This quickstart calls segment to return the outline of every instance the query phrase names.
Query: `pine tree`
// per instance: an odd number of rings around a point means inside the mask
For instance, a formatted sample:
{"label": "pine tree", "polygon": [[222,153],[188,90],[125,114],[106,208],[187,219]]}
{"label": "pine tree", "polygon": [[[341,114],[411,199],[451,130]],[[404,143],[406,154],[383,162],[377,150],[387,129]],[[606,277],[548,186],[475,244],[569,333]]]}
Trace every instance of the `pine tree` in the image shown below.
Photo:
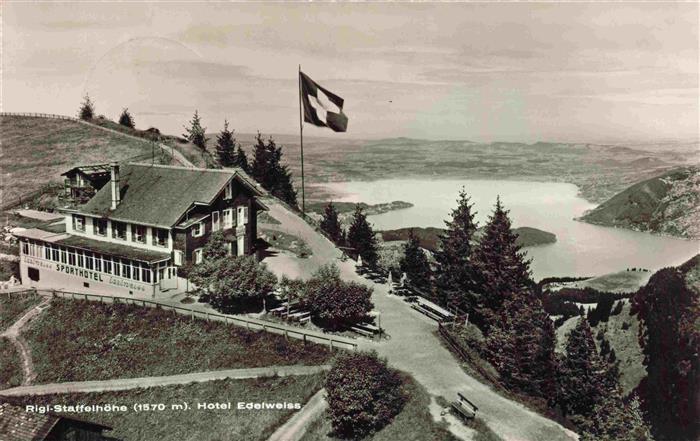
{"label": "pine tree", "polygon": [[440,249],[435,253],[436,265],[436,274],[437,302],[444,304],[452,304],[470,313],[470,320],[478,325],[484,324],[479,314],[481,301],[480,297],[477,293],[475,272],[472,262],[473,238],[477,228],[472,211],[472,205],[463,188],[459,193],[458,206],[451,212],[451,220],[445,222],[447,230],[441,238]]}
{"label": "pine tree", "polygon": [[242,148],[240,144],[238,144],[235,156],[234,157],[234,161],[232,166],[239,168],[245,172],[250,174],[250,167],[247,156],[245,152]]}
{"label": "pine tree", "polygon": [[272,138],[269,138],[267,143],[263,140],[262,135],[258,132],[254,154],[254,159],[251,168],[251,172],[254,178],[266,189],[273,195],[295,207],[297,206],[296,193],[293,187],[291,173],[286,165],[282,165],[281,161],[282,157],[282,147],[278,147]]}
{"label": "pine tree", "polygon": [[697,272],[699,256],[678,268],[665,268],[654,274],[646,285],[637,292],[632,299],[632,314],[637,314],[640,322],[639,342],[644,355],[643,363],[646,367],[647,377],[640,386],[643,391],[645,409],[650,419],[655,436],[660,439],[679,441],[700,439],[700,355],[700,328],[697,321],[700,316],[700,296],[696,289],[686,283],[687,271]]}
{"label": "pine tree", "polygon": [[594,412],[594,406],[601,404],[606,394],[611,392],[606,378],[607,370],[605,364],[600,358],[596,348],[591,329],[587,320],[580,318],[575,328],[569,332],[566,347],[566,355],[561,364],[559,376],[559,401],[565,414],[574,416],[573,420],[580,425],[582,420],[589,419]]}
{"label": "pine tree", "polygon": [[474,252],[472,262],[478,273],[478,280],[483,297],[483,309],[482,314],[488,322],[493,322],[489,317],[493,317],[500,309],[504,301],[510,296],[519,295],[530,289],[533,285],[530,275],[529,263],[517,242],[517,235],[513,232],[507,210],[504,210],[499,198],[497,198],[495,208],[487,223],[483,237]]}
{"label": "pine tree", "polygon": [[353,221],[348,230],[347,237],[347,245],[355,250],[358,255],[362,257],[363,263],[372,268],[376,267],[378,256],[378,250],[375,235],[364,214],[359,204],[357,204],[355,212],[353,216]]}
{"label": "pine tree", "polygon": [[507,300],[501,309],[499,326],[491,327],[486,342],[486,351],[488,359],[496,368],[506,386],[531,396],[545,399],[551,407],[555,404],[557,386],[555,373],[558,369],[554,350],[556,342],[553,322],[543,308],[540,300],[533,295],[530,299],[522,296]]}
{"label": "pine tree", "polygon": [[421,290],[430,291],[432,283],[431,280],[432,275],[430,265],[427,257],[424,251],[420,246],[419,239],[415,234],[413,228],[409,232],[408,241],[404,247],[404,252],[400,262],[400,267],[402,272],[406,273],[408,279],[412,285]]}
{"label": "pine tree", "polygon": [[220,164],[224,167],[232,167],[235,165],[236,147],[236,140],[233,131],[229,130],[229,124],[227,120],[225,120],[223,129],[217,137],[216,153]]}
{"label": "pine tree", "polygon": [[581,434],[580,441],[654,441],[649,429],[644,419],[639,404],[639,400],[635,397],[625,404],[619,394],[611,394],[603,398],[602,402],[594,407],[593,415],[591,419],[583,422],[580,428]]}
{"label": "pine tree", "polygon": [[94,104],[87,93],[86,94],[79,110],[79,118],[82,120],[88,121],[93,119],[95,111]]}
{"label": "pine tree", "polygon": [[128,108],[124,108],[119,118],[119,124],[133,129],[135,127],[135,123],[133,117],[128,110]]}
{"label": "pine tree", "polygon": [[206,131],[206,128],[202,127],[200,118],[196,109],[194,114],[189,127],[185,127],[186,133],[182,135],[188,140],[203,150],[206,150],[206,146],[207,140],[205,135]]}
{"label": "pine tree", "polygon": [[338,213],[331,200],[326,206],[324,212],[323,217],[320,223],[320,227],[330,238],[334,243],[339,244],[343,243],[344,234],[339,221]]}

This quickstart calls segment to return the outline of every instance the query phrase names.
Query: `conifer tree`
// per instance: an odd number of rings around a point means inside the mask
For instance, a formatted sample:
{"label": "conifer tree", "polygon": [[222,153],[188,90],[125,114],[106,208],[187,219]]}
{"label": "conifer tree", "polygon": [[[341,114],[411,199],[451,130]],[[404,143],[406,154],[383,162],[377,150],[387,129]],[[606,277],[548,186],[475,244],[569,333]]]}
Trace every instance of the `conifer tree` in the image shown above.
{"label": "conifer tree", "polygon": [[558,368],[554,350],[556,342],[553,323],[543,308],[539,299],[532,295],[531,297],[521,296],[507,300],[499,314],[500,324],[491,328],[486,341],[487,355],[489,359],[499,372],[501,380],[509,387],[531,396],[546,399],[551,406],[555,405],[557,391],[556,374]]}
{"label": "conifer tree", "polygon": [[431,268],[424,250],[420,246],[419,239],[415,234],[413,228],[409,232],[408,241],[404,247],[404,252],[400,262],[400,270],[406,274],[409,280],[412,285],[421,290],[429,291],[431,288]]}
{"label": "conifer tree", "polygon": [[602,402],[594,407],[593,415],[590,420],[586,420],[580,425],[581,441],[654,441],[649,429],[644,419],[640,408],[639,400],[635,397],[625,404],[619,394],[611,394],[603,398]]}
{"label": "conifer tree", "polygon": [[481,301],[480,297],[477,293],[475,271],[472,263],[473,243],[473,237],[477,229],[469,198],[463,188],[459,193],[458,206],[451,212],[451,219],[445,222],[447,230],[440,238],[440,249],[435,253],[436,263],[436,274],[437,302],[444,304],[453,304],[470,313],[470,320],[480,326],[483,322],[479,314]]}
{"label": "conifer tree", "polygon": [[698,325],[700,314],[700,297],[696,288],[687,281],[688,271],[697,272],[700,256],[696,256],[680,268],[664,268],[653,275],[647,284],[632,297],[632,314],[637,314],[640,322],[639,342],[643,352],[647,376],[640,387],[644,392],[644,404],[656,438],[678,441],[700,439],[700,355],[700,329]]}
{"label": "conifer tree", "polygon": [[366,216],[363,212],[361,206],[357,203],[352,223],[348,229],[347,238],[347,245],[355,250],[358,255],[362,257],[362,261],[371,268],[376,267],[378,256],[377,244],[374,232],[367,221]]}
{"label": "conifer tree", "polygon": [[133,129],[135,127],[135,123],[133,117],[128,110],[128,108],[124,108],[119,118],[119,124],[123,126],[128,127]]}
{"label": "conifer tree", "polygon": [[324,212],[323,217],[320,223],[320,227],[331,239],[335,244],[342,244],[344,236],[342,228],[339,221],[338,213],[331,200],[326,206]]}
{"label": "conifer tree", "polygon": [[517,242],[517,235],[512,230],[508,212],[503,207],[499,198],[497,198],[495,208],[487,223],[484,234],[478,246],[474,251],[473,262],[478,274],[478,280],[483,297],[483,316],[490,322],[489,317],[497,313],[505,300],[510,296],[519,295],[532,287],[533,283],[530,277],[529,263]]}
{"label": "conifer tree", "polygon": [[216,154],[222,167],[231,167],[235,166],[236,146],[236,140],[233,131],[229,129],[229,124],[227,120],[225,120],[223,129],[217,137]]}
{"label": "conifer tree", "polygon": [[286,165],[281,164],[282,154],[282,147],[278,147],[272,138],[268,139],[267,143],[263,140],[262,135],[258,133],[255,146],[253,163],[251,167],[251,172],[254,178],[266,189],[273,195],[295,207],[297,206],[296,193],[293,187],[291,173]]}
{"label": "conifer tree", "polygon": [[81,120],[88,121],[94,119],[95,109],[94,104],[89,96],[90,95],[86,93],[83,101],[79,110],[79,117]]}
{"label": "conifer tree", "polygon": [[606,378],[607,370],[597,351],[590,326],[587,320],[580,318],[575,328],[569,332],[566,347],[566,355],[561,363],[559,379],[559,402],[564,413],[573,416],[572,420],[578,424],[592,416],[595,406],[601,404],[605,395],[614,392],[609,389],[609,383]]}
{"label": "conifer tree", "polygon": [[186,133],[182,135],[188,140],[203,150],[206,150],[206,144],[207,140],[205,135],[206,131],[206,128],[202,127],[200,118],[196,109],[194,114],[189,127],[185,127]]}
{"label": "conifer tree", "polygon": [[250,167],[247,156],[245,152],[242,148],[240,144],[238,144],[236,152],[234,158],[234,162],[232,166],[239,168],[247,173],[250,173]]}

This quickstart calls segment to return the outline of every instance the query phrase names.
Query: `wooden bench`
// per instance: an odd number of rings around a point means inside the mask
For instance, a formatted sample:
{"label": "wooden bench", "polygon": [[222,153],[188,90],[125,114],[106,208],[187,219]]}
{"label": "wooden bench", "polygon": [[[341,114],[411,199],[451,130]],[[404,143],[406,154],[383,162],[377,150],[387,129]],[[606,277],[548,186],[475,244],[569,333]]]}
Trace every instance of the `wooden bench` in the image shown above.
{"label": "wooden bench", "polygon": [[410,307],[433,319],[439,322],[443,320],[444,319],[440,316],[434,313],[430,310],[423,307],[419,304],[417,303],[413,303]]}
{"label": "wooden bench", "polygon": [[451,403],[451,406],[454,412],[459,417],[465,420],[469,420],[474,419],[479,408],[475,405],[463,395],[458,392],[459,399]]}
{"label": "wooden bench", "polygon": [[374,333],[370,331],[360,328],[356,326],[351,326],[350,330],[354,332],[362,335],[368,337],[374,337]]}
{"label": "wooden bench", "polygon": [[366,331],[373,332],[371,333],[377,334],[380,332],[380,328],[372,324],[368,323],[356,323],[355,326]]}

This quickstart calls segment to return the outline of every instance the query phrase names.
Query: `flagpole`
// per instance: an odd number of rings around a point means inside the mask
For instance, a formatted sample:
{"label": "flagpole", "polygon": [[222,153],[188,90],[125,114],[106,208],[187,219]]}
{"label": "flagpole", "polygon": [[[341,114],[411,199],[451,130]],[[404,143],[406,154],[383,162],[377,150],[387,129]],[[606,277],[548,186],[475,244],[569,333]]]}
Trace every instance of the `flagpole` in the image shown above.
{"label": "flagpole", "polygon": [[303,143],[303,118],[302,114],[303,110],[302,105],[302,96],[301,73],[301,67],[299,63],[298,82],[299,80],[299,111],[300,133],[300,142],[301,164],[302,195],[302,212],[305,218],[305,196],[304,173],[304,166]]}

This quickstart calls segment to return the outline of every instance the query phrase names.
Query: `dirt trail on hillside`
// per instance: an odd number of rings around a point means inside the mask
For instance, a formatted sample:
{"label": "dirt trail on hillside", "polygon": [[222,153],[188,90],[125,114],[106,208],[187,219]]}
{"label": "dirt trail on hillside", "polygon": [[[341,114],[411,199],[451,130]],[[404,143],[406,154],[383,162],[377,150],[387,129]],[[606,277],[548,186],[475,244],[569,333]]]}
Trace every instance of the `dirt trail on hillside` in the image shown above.
{"label": "dirt trail on hillside", "polygon": [[18,351],[22,360],[23,380],[21,385],[28,385],[32,383],[36,376],[33,367],[31,352],[26,342],[21,336],[21,331],[33,318],[37,316],[48,306],[50,299],[46,297],[41,303],[28,311],[0,335],[0,337],[6,337],[14,344]]}
{"label": "dirt trail on hillside", "polygon": [[[462,392],[479,406],[479,415],[494,432],[506,441],[568,441],[578,439],[577,435],[557,423],[529,410],[523,405],[505,398],[490,388],[465,373],[456,359],[442,344],[436,333],[436,323],[411,308],[400,298],[388,294],[387,286],[373,283],[357,275],[352,261],[341,261],[341,253],[330,241],[317,232],[296,214],[290,211],[274,199],[268,198],[265,202],[270,208],[270,215],[282,223],[277,228],[304,240],[314,253],[309,258],[297,259],[283,253],[264,259],[269,268],[278,274],[308,278],[317,267],[334,261],[340,269],[343,278],[367,285],[374,289],[373,300],[376,310],[380,312],[380,322],[390,338],[378,343],[363,339],[362,348],[377,350],[380,355],[387,358],[390,364],[413,375],[433,396],[440,396],[451,402],[457,397],[457,392]],[[455,427],[456,422],[451,422],[452,433],[465,440],[465,431]]]}

